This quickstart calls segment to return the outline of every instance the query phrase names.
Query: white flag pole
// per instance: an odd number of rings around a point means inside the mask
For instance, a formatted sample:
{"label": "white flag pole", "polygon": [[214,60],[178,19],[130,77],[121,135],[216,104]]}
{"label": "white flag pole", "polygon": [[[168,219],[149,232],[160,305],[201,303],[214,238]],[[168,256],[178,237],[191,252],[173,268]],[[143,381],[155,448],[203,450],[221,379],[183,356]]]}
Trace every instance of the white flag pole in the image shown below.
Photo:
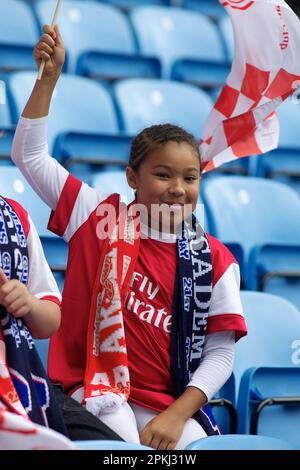
{"label": "white flag pole", "polygon": [[[62,4],[62,0],[57,0],[57,3],[53,18],[51,26],[54,27],[57,23],[58,18],[60,9]],[[37,78],[39,81],[42,77],[45,65],[45,61],[43,60],[40,65]]]}

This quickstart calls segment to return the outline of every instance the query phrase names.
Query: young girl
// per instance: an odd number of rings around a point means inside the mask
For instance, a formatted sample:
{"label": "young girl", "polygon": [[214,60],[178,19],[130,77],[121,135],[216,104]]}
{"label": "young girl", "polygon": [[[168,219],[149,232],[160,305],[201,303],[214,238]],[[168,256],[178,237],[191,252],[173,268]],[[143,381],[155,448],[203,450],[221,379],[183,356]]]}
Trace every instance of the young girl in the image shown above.
{"label": "young girl", "polygon": [[[46,60],[43,78],[37,81],[19,122],[14,141],[13,159],[35,190],[53,210],[49,227],[69,242],[69,255],[62,307],[62,325],[51,341],[49,363],[49,374],[53,382],[60,383],[65,394],[81,403],[87,420],[87,409],[127,441],[143,443],[157,449],[184,449],[188,443],[218,431],[205,405],[224,384],[232,372],[235,341],[246,333],[239,293],[239,267],[229,251],[219,242],[203,232],[190,212],[195,209],[198,200],[201,165],[198,147],[192,136],[179,127],[167,124],[148,127],[133,140],[127,172],[128,185],[136,192],[136,202],[142,208],[140,226],[134,204],[127,209],[120,205],[118,195],[113,194],[104,201],[96,191],[75,178],[48,155],[47,138],[47,117],[52,94],[65,59],[65,49],[58,29],[44,26],[44,34],[35,49],[36,63]],[[165,214],[170,215],[168,232],[165,226]],[[156,209],[162,207],[162,216]]]}
{"label": "young girl", "polygon": [[[45,338],[54,333],[59,327],[61,317],[60,308],[61,296],[46,260],[35,228],[27,212],[17,202],[0,196],[0,363],[0,448],[30,448],[30,445],[41,446],[45,448],[70,448],[65,440],[40,427],[28,424],[28,417],[34,423],[51,428],[63,434],[68,434],[52,389],[35,348],[32,337]],[[18,423],[22,423],[22,417],[25,428],[23,435],[17,435]],[[11,420],[13,424],[9,435],[5,423]]]}

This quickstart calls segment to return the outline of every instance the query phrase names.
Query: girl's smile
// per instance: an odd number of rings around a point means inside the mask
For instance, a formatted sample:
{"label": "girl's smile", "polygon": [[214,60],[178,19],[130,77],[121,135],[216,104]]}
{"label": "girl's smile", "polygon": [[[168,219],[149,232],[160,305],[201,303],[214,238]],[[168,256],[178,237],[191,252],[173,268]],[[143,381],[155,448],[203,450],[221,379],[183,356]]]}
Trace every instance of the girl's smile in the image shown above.
{"label": "girl's smile", "polygon": [[189,143],[183,142],[179,143],[171,141],[152,151],[142,163],[136,171],[127,166],[127,177],[129,185],[136,191],[137,202],[142,205],[147,209],[148,217],[147,225],[156,227],[161,231],[169,231],[174,232],[176,227],[184,218],[188,217],[195,208],[198,200],[200,176],[200,164],[199,157]]}

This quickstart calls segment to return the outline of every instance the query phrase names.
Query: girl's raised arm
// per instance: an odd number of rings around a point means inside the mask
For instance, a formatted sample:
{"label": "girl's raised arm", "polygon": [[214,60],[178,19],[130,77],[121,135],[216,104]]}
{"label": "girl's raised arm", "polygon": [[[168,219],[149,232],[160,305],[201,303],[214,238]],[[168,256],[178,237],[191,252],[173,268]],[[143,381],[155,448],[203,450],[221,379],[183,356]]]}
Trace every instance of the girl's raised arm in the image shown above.
{"label": "girl's raised arm", "polygon": [[48,153],[47,134],[47,117],[54,89],[61,72],[65,59],[65,48],[57,26],[52,27],[46,24],[43,28],[44,32],[34,50],[34,57],[38,67],[39,67],[43,59],[45,63],[44,70],[41,79],[36,81],[30,97],[25,107],[17,127],[14,139],[12,153],[12,159],[22,172],[29,183],[38,194],[52,209],[55,209],[61,193],[68,176],[68,172],[54,159],[50,157]]}

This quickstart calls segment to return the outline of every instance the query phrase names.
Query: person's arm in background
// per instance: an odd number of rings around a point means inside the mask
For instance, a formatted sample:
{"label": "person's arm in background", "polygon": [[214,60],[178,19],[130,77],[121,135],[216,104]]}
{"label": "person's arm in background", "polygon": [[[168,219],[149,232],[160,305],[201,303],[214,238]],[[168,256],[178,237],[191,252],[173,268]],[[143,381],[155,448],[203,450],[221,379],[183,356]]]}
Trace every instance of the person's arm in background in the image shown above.
{"label": "person's arm in background", "polygon": [[18,318],[22,318],[28,327],[33,337],[38,338],[47,338],[57,331],[60,325],[61,318],[60,305],[62,298],[53,275],[46,260],[42,245],[36,229],[33,222],[28,213],[19,203],[8,198],[7,202],[12,207],[20,221],[26,238],[28,255],[28,266],[24,261],[24,265],[28,270],[28,278],[26,286],[17,279],[8,280],[3,270],[0,268],[0,304],[4,306],[8,313]]}
{"label": "person's arm in background", "polygon": [[5,275],[2,269],[0,267],[0,304],[6,308],[7,312],[13,315],[14,317],[23,319],[28,327],[33,337],[38,339],[47,338],[57,331],[60,324],[61,314],[59,305],[49,300],[39,299],[30,293],[26,286],[16,279],[8,280]]}

